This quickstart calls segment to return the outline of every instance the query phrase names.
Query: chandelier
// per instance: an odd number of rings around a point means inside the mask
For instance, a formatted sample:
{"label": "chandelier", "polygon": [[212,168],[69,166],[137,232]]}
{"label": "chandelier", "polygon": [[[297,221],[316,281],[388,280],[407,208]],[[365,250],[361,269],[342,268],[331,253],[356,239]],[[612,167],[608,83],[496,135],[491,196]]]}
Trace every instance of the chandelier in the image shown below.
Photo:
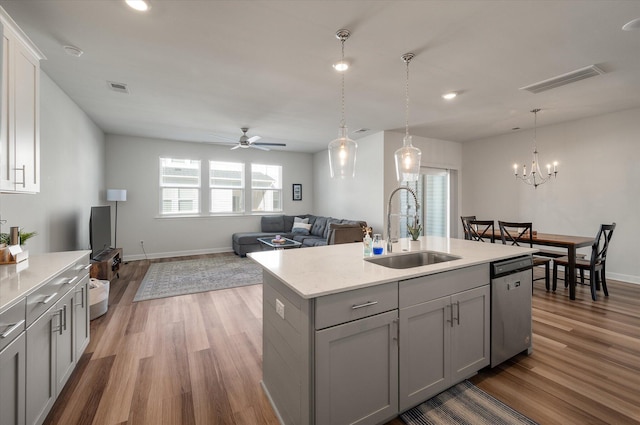
{"label": "chandelier", "polygon": [[341,42],[342,46],[342,58],[338,65],[333,67],[340,72],[342,81],[341,86],[342,117],[338,137],[329,143],[328,148],[329,158],[330,174],[332,178],[341,178],[354,177],[355,170],[357,143],[348,137],[345,117],[344,72],[348,67],[343,66],[346,64],[344,57],[344,43],[350,37],[350,32],[344,28],[337,31],[336,36]]}
{"label": "chandelier", "polygon": [[412,145],[412,136],[409,135],[409,64],[415,55],[412,53],[407,53],[401,56],[406,65],[406,76],[405,93],[406,97],[405,120],[405,135],[403,141],[403,146],[397,150],[394,155],[395,159],[397,178],[398,182],[418,181],[420,174],[421,151]]}
{"label": "chandelier", "polygon": [[536,145],[537,125],[537,114],[541,109],[537,108],[532,110],[534,114],[534,148],[532,162],[530,171],[527,175],[527,167],[523,163],[522,170],[522,175],[518,175],[518,163],[513,166],[516,179],[520,180],[526,184],[531,185],[535,188],[551,180],[551,178],[557,176],[557,161],[553,163],[553,171],[551,164],[547,164],[546,176],[541,170],[539,163],[538,153]]}

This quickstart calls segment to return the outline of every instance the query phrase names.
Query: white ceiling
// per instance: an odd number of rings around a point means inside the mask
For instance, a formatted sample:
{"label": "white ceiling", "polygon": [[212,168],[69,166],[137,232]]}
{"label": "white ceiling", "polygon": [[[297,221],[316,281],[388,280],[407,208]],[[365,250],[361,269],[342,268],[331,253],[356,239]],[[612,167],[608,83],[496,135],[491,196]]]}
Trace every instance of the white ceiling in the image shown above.
{"label": "white ceiling", "polygon": [[[355,139],[382,130],[403,131],[405,119],[405,67],[400,55],[410,51],[416,54],[410,66],[410,131],[413,135],[464,142],[512,132],[514,127],[531,128],[533,124],[532,108],[541,108],[537,125],[542,126],[640,106],[640,31],[621,31],[622,25],[640,16],[640,1],[591,0],[541,1],[386,1],[152,0],[152,9],[145,14],[131,10],[120,0],[0,0],[1,4],[47,57],[40,66],[106,133],[190,141],[213,142],[240,138],[240,127],[250,127],[249,136],[260,135],[264,141],[287,143],[287,151],[318,152],[337,136],[340,119],[340,75],[330,66],[340,58],[340,44],[334,33],[341,28],[352,30],[351,38],[345,43],[345,53],[352,65],[346,76],[346,121],[351,132],[364,127],[371,131],[351,136]],[[607,73],[536,95],[518,88],[593,64]],[[128,84],[130,95],[108,91],[107,81]],[[61,47],[70,43],[86,52],[78,58],[67,55]],[[461,93],[454,101],[443,101],[441,94],[452,89]]]}

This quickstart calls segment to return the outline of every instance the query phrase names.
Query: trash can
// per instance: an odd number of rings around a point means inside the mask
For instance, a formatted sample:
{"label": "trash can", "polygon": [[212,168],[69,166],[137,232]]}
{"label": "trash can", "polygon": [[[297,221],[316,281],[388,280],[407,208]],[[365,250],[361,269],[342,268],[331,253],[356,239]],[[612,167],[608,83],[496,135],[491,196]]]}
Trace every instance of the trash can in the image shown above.
{"label": "trash can", "polygon": [[89,287],[90,321],[105,314],[108,310],[109,290],[110,282],[107,280],[102,280],[91,278],[89,283]]}

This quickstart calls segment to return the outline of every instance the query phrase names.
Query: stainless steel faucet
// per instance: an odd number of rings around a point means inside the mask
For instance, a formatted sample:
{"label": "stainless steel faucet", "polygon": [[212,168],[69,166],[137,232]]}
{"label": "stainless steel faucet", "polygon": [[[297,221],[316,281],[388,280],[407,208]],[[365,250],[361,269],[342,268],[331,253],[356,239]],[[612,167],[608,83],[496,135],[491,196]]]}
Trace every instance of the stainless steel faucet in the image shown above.
{"label": "stainless steel faucet", "polygon": [[400,186],[393,190],[390,195],[388,203],[387,218],[387,248],[386,253],[392,253],[391,230],[391,225],[390,221],[391,213],[391,206],[393,195],[397,192],[401,190],[406,190],[410,192],[413,196],[415,203],[416,212],[415,219],[416,221],[418,218],[418,211],[420,207],[418,200],[417,195],[414,190],[409,187],[405,186]]}

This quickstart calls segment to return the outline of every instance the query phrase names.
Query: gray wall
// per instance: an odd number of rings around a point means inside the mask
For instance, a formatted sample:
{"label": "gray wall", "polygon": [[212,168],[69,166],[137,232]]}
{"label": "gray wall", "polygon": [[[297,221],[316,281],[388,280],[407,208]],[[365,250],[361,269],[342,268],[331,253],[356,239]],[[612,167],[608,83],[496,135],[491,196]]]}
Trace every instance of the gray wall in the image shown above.
{"label": "gray wall", "polygon": [[41,181],[39,194],[0,194],[0,212],[2,219],[7,221],[2,227],[2,232],[8,232],[9,226],[20,226],[26,231],[37,231],[38,235],[27,242],[27,247],[31,254],[66,250],[89,249],[89,223],[90,207],[99,201],[99,190],[104,184],[104,134],[74,102],[43,72],[41,72],[40,97]]}
{"label": "gray wall", "polygon": [[[600,224],[617,222],[607,262],[607,275],[615,279],[640,283],[640,268],[638,242],[640,238],[640,228],[636,223],[640,209],[639,185],[640,179],[640,109],[634,109],[556,125],[537,127],[537,144],[542,166],[555,160],[559,160],[559,171],[557,179],[535,189],[515,180],[512,164],[526,162],[530,168],[533,145],[533,130],[515,132],[511,134],[464,144],[463,159],[462,198],[464,202],[460,215],[475,215],[483,219],[522,221],[532,221],[535,229],[543,232],[574,235],[595,236]],[[544,111],[538,117],[538,122],[544,122]],[[580,252],[589,253],[589,248]]]}
{"label": "gray wall", "polygon": [[[161,156],[190,159],[200,159],[203,170],[207,170],[209,160],[250,162],[283,165],[283,176],[284,210],[286,214],[296,214],[313,213],[313,162],[311,154],[274,151],[262,151],[255,149],[239,149],[231,151],[229,147],[203,143],[193,143],[125,136],[106,135],[106,188],[127,189],[127,202],[118,202],[118,245],[123,248],[124,259],[129,260],[175,256],[231,251],[231,235],[236,232],[260,231],[260,215],[236,215],[163,218],[159,216],[159,160]],[[292,201],[292,183],[302,183],[302,201]],[[207,210],[208,205],[202,205],[203,210]],[[112,220],[116,212],[112,208]],[[144,239],[144,251],[140,243]]]}

